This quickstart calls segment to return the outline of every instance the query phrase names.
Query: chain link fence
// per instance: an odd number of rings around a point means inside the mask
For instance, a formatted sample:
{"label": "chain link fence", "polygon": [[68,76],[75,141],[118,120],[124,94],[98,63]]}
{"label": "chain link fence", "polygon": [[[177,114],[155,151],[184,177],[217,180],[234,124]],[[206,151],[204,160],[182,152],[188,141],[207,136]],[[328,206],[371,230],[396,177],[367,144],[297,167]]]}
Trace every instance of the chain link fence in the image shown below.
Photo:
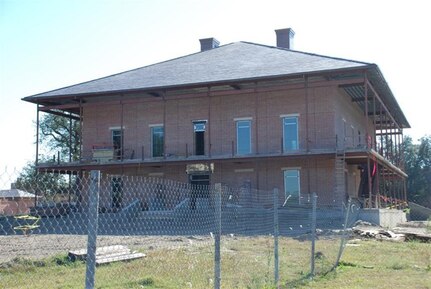
{"label": "chain link fence", "polygon": [[120,175],[108,175],[95,171],[85,174],[77,174],[73,172],[50,172],[36,173],[29,179],[17,179],[17,172],[5,170],[0,176],[0,274],[1,288],[287,288],[318,275],[325,274],[337,266],[348,236],[348,228],[356,219],[357,205],[349,203],[342,207],[320,206],[318,193],[294,200],[277,189],[270,191],[254,190],[246,187],[232,188],[221,184],[209,185],[194,185],[162,179]]}

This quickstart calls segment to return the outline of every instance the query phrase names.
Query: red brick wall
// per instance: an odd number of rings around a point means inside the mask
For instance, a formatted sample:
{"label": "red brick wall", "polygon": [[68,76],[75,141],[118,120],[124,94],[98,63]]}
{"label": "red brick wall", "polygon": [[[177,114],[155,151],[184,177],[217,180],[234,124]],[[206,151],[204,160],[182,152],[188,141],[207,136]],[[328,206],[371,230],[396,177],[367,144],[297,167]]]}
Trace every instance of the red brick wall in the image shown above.
{"label": "red brick wall", "polygon": [[[335,101],[335,125],[336,133],[339,137],[340,142],[345,136],[345,143],[347,147],[355,147],[359,145],[366,145],[366,123],[364,117],[364,113],[355,102],[352,102],[350,97],[343,93],[339,91],[334,91]],[[368,121],[369,133],[373,135],[375,130],[372,121],[369,119]],[[358,131],[362,132],[359,136]],[[343,127],[346,126],[346,129]]]}
{"label": "red brick wall", "polygon": [[208,120],[205,136],[205,150],[208,155],[211,146],[211,155],[227,155],[232,154],[232,141],[236,149],[236,135],[235,118],[250,117],[252,121],[252,152],[261,154],[270,153],[277,153],[281,152],[282,126],[282,120],[280,115],[293,114],[299,114],[299,144],[300,150],[306,150],[307,126],[308,120],[308,136],[310,149],[333,149],[335,144],[335,128],[340,129],[338,123],[334,128],[334,123],[341,117],[339,111],[346,111],[347,104],[339,105],[334,104],[335,99],[342,100],[344,96],[338,96],[338,90],[334,87],[308,88],[308,114],[306,113],[305,88],[270,92],[261,92],[212,96],[173,98],[167,97],[165,102],[160,98],[153,98],[148,101],[148,97],[136,100],[124,100],[122,106],[119,101],[108,104],[98,103],[87,103],[84,107],[83,142],[84,156],[91,157],[91,149],[94,144],[111,144],[111,133],[110,128],[119,127],[123,124],[124,130],[124,149],[135,151],[134,158],[142,158],[142,146],[144,150],[144,157],[148,158],[151,154],[151,142],[150,125],[164,123],[165,131],[166,153],[185,157],[187,148],[187,154],[191,156],[194,152],[194,136],[192,120]]}
{"label": "red brick wall", "polygon": [[34,199],[30,198],[0,198],[0,214],[3,215],[10,216],[22,214],[28,214],[30,210],[30,209],[34,204]]}
{"label": "red brick wall", "polygon": [[[134,158],[139,159],[143,158],[148,159],[151,155],[151,125],[164,123],[165,133],[165,153],[181,157],[193,155],[194,148],[193,120],[208,120],[205,136],[205,151],[208,156],[211,149],[211,156],[228,156],[232,154],[232,141],[236,150],[236,125],[234,119],[248,117],[252,119],[252,152],[260,154],[277,154],[281,153],[282,121],[280,115],[299,114],[299,149],[305,152],[308,137],[309,150],[335,150],[335,134],[340,134],[343,129],[342,122],[343,117],[357,129],[364,130],[363,115],[353,102],[335,86],[311,87],[307,90],[302,88],[274,91],[259,88],[255,90],[239,91],[233,90],[224,94],[218,93],[202,94],[199,98],[189,95],[183,96],[151,97],[144,95],[123,99],[122,104],[118,101],[107,103],[89,101],[84,106],[83,140],[84,156],[91,158],[91,147],[96,144],[111,144],[111,128],[124,126],[124,149],[135,151]],[[211,179],[212,183],[220,182],[236,187],[242,186],[248,180],[253,188],[268,190],[278,187],[284,193],[283,175],[282,168],[297,167],[301,169],[301,191],[303,195],[315,192],[319,195],[319,202],[329,204],[333,202],[334,196],[334,159],[322,157],[309,158],[274,158],[255,161],[215,162],[215,170]],[[134,168],[106,171],[108,173],[148,176],[155,173],[164,178],[184,182],[188,181],[184,165],[164,165],[160,168],[139,166]],[[109,206],[110,201],[109,194],[110,189],[109,176],[104,179],[107,195],[103,202],[103,206]],[[133,199],[133,193],[123,199],[127,203]]]}
{"label": "red brick wall", "polygon": [[[280,192],[280,199],[284,201],[284,169],[295,168],[300,169],[300,182],[302,201],[306,202],[314,191],[318,196],[319,204],[334,204],[335,195],[333,191],[334,183],[333,173],[334,165],[334,160],[329,157],[321,157],[308,160],[304,158],[291,158],[287,157],[283,159],[275,158],[257,161],[229,162],[214,162],[214,170],[210,180],[210,184],[221,183],[233,188],[239,188],[244,186],[247,181],[253,190],[253,198],[272,203],[272,196],[268,195],[274,188],[278,188]],[[123,169],[121,173],[124,181],[124,190],[123,204],[127,205],[135,199],[139,199],[144,203],[149,203],[155,195],[155,185],[158,178],[176,182],[173,186],[179,188],[168,192],[169,197],[165,204],[172,206],[178,202],[184,192],[181,192],[181,184],[188,183],[185,164],[172,164],[164,167],[144,167]],[[111,180],[116,176],[115,171],[106,171],[102,176],[100,202],[101,207],[110,208],[112,200],[111,193],[112,189]],[[84,205],[88,197],[84,196]],[[148,178],[153,181],[148,182]]]}

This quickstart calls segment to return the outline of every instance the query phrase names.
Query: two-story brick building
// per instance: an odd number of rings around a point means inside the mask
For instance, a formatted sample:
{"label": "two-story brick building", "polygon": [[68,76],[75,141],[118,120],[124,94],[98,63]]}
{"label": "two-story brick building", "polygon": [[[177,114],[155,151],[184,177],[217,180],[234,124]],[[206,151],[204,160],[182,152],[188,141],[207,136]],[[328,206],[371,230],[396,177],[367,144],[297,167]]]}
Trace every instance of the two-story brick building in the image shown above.
{"label": "two-story brick building", "polygon": [[150,176],[198,184],[209,184],[221,182],[230,186],[263,189],[280,188],[293,202],[303,202],[313,191],[319,195],[319,202],[326,204],[340,204],[349,196],[362,200],[365,206],[382,206],[401,202],[406,199],[405,178],[401,152],[402,132],[409,124],[377,65],[368,63],[290,50],[293,33],[291,29],[276,30],[277,47],[245,42],[237,42],[221,46],[214,38],[202,39],[200,52],[148,66],[24,98],[24,100],[37,104],[37,111],[59,114],[81,122],[81,148],[79,162],[38,163],[38,168],[85,172],[96,168],[109,174],[114,189],[122,186],[121,175]]}

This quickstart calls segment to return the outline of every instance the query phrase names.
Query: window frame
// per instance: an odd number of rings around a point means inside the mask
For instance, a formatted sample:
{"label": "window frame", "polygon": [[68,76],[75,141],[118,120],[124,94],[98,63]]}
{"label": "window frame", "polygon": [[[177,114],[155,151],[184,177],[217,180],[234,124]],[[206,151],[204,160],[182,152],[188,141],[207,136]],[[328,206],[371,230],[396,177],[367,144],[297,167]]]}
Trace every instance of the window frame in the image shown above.
{"label": "window frame", "polygon": [[[284,168],[282,169],[283,173],[283,181],[285,198],[287,199],[287,198],[290,194],[294,199],[296,196],[290,193],[288,193],[287,188],[287,182],[288,178],[292,178],[291,179],[295,178],[297,182],[298,194],[297,193],[298,203],[301,203],[301,177],[300,168],[296,168],[292,167],[293,168]],[[295,172],[296,174],[296,176],[289,176],[285,175],[289,172]]]}
{"label": "window frame", "polygon": [[[110,128],[111,134],[111,139],[114,157],[117,159],[121,159],[123,155],[123,143],[124,133],[124,129],[120,127],[116,127],[114,128]],[[115,138],[119,137],[119,142],[117,142],[116,143]]]}
{"label": "window frame", "polygon": [[[150,126],[151,136],[151,157],[155,158],[159,158],[164,156],[164,150],[165,138],[164,125],[152,125]],[[161,129],[162,138],[161,145],[160,143],[161,149],[160,147],[161,152],[158,154],[155,153],[155,134],[157,129]],[[158,132],[159,134],[161,133],[159,132]]]}
{"label": "window frame", "polygon": [[[250,118],[243,118],[239,119],[235,119],[236,135],[236,155],[248,155],[252,154],[252,119]],[[240,140],[240,136],[239,131],[241,122],[242,123],[248,123],[248,150],[244,152]]]}
{"label": "window frame", "polygon": [[[196,120],[192,121],[193,125],[194,151],[194,155],[198,156],[202,156],[206,155],[205,136],[205,134],[207,126],[207,120]],[[198,139],[202,141],[198,145]]]}
{"label": "window frame", "polygon": [[[284,152],[290,152],[299,150],[299,114],[292,114],[290,115],[281,115],[282,127],[283,151]],[[296,146],[293,148],[287,148],[286,130],[286,126],[285,121],[288,119],[294,119],[296,123],[295,122],[296,128],[296,136],[295,134],[296,140]]]}

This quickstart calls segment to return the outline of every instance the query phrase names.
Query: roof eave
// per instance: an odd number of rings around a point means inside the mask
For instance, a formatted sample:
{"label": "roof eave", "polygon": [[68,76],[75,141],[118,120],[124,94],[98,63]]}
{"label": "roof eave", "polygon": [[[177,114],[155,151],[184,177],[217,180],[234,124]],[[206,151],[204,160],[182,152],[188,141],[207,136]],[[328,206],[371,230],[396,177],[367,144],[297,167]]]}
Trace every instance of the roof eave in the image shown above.
{"label": "roof eave", "polygon": [[142,92],[167,91],[168,90],[183,89],[203,87],[208,87],[222,85],[228,85],[235,84],[239,82],[258,82],[264,80],[274,80],[286,78],[294,78],[306,76],[352,71],[365,70],[368,68],[369,64],[364,64],[364,66],[360,66],[344,68],[323,70],[306,72],[266,76],[247,78],[241,78],[208,82],[192,83],[176,85],[159,86],[128,89],[114,90],[95,92],[91,92],[72,94],[64,94],[52,95],[43,97],[38,94],[21,98],[25,101],[36,104],[55,99],[78,99],[86,97],[92,97],[106,95],[115,95]]}
{"label": "roof eave", "polygon": [[382,84],[383,84],[383,89],[385,90],[398,111],[397,112],[400,117],[402,128],[411,128],[411,127],[399,104],[398,103],[394,95],[382,73],[379,67],[375,64],[371,64],[369,68],[369,70],[372,74],[374,72],[379,79],[380,79]]}

